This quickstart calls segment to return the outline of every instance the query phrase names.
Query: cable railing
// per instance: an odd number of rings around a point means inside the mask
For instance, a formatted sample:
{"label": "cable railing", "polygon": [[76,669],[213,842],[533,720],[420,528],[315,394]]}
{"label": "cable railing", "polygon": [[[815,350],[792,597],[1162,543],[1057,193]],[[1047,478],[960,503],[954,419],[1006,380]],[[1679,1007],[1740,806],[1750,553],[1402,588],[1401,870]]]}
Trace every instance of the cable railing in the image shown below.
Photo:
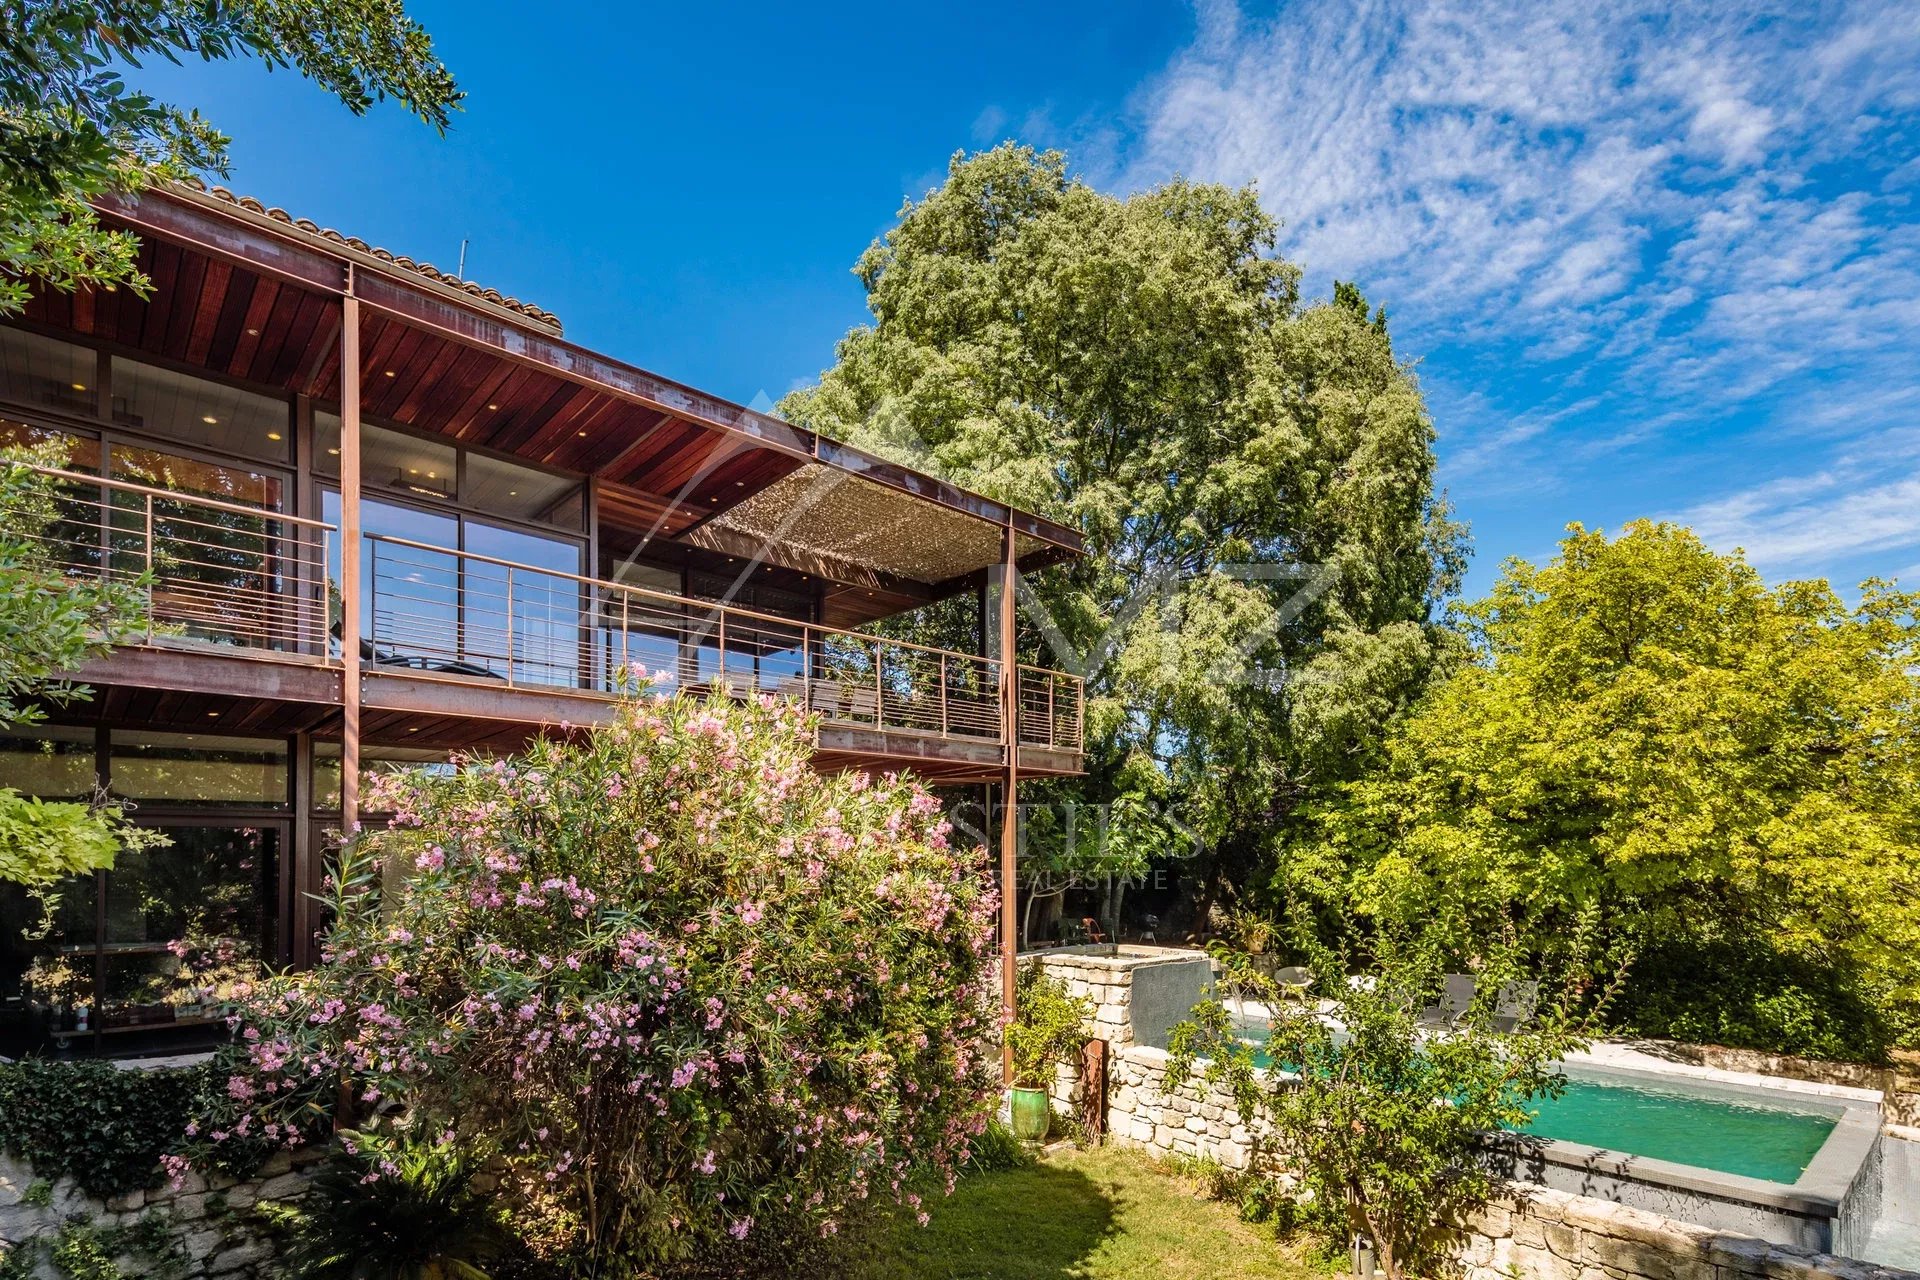
{"label": "cable railing", "polygon": [[1018,731],[1020,744],[1080,752],[1084,744],[1084,678],[1077,675],[1020,664],[1018,671]]}
{"label": "cable railing", "polygon": [[[364,535],[360,656],[365,670],[438,676],[509,687],[614,695],[636,667],[644,668],[659,691],[742,698],[759,693],[793,699],[835,726],[911,732],[996,743],[1004,736],[999,660],[845,630],[385,535]],[[33,466],[48,481],[55,516],[35,539],[68,578],[145,584],[137,595],[143,633],[135,642],[194,645],[336,663],[341,652],[337,527],[233,502],[73,471]],[[1021,665],[1017,670],[1018,737],[1022,745],[1080,751],[1084,740],[1084,682],[1066,673]]]}
{"label": "cable railing", "polygon": [[326,657],[329,645],[324,543],[333,526],[248,505],[68,470],[29,466],[47,481],[52,518],[30,535],[57,569],[69,579],[145,585],[137,597],[146,643],[192,642],[221,648]]}
{"label": "cable railing", "polygon": [[635,667],[643,668],[660,689],[739,698],[758,693],[793,698],[828,723],[997,741],[1002,735],[998,660],[825,627],[786,618],[383,535],[368,535],[368,633],[361,652],[373,665],[497,682],[505,686],[615,692]]}

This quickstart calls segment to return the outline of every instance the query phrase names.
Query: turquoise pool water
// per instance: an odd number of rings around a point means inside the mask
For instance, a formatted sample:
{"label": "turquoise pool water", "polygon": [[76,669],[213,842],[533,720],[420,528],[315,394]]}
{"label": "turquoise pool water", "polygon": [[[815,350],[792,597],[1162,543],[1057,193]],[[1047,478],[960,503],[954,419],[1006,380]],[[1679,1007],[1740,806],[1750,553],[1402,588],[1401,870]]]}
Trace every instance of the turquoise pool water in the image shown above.
{"label": "turquoise pool water", "polygon": [[[1540,1137],[1790,1185],[1799,1178],[1836,1125],[1836,1117],[1641,1083],[1614,1077],[1590,1079],[1570,1077],[1565,1093],[1557,1099],[1538,1099],[1536,1118],[1525,1130]],[[1265,1027],[1247,1028],[1248,1040],[1265,1041]],[[1255,1055],[1260,1066],[1270,1065],[1263,1050]]]}
{"label": "turquoise pool water", "polygon": [[1833,1117],[1612,1080],[1574,1079],[1559,1099],[1539,1099],[1537,1118],[1527,1129],[1538,1136],[1786,1184],[1798,1180],[1837,1123]]}

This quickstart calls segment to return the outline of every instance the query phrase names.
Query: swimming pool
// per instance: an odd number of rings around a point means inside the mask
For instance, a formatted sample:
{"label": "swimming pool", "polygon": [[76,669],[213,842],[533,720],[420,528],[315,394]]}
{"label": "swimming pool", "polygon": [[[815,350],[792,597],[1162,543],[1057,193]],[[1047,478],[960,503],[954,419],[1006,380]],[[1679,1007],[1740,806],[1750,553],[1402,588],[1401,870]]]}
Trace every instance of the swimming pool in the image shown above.
{"label": "swimming pool", "polygon": [[[1488,1154],[1504,1174],[1579,1195],[1596,1196],[1672,1218],[1809,1249],[1863,1252],[1881,1217],[1875,1170],[1879,1141],[1878,1094],[1858,1089],[1816,1089],[1770,1078],[1706,1071],[1599,1048],[1561,1063],[1569,1084],[1561,1098],[1536,1100],[1537,1118],[1523,1131],[1537,1142],[1521,1146],[1489,1137]],[[1242,1032],[1258,1045],[1265,1041],[1267,1028],[1248,1018]],[[1262,1046],[1255,1055],[1262,1066],[1271,1063]]]}
{"label": "swimming pool", "polygon": [[1797,1101],[1792,1105],[1716,1096],[1650,1082],[1571,1075],[1561,1097],[1535,1099],[1536,1118],[1524,1130],[1539,1137],[1788,1185],[1798,1182],[1833,1131],[1845,1109]]}
{"label": "swimming pool", "polygon": [[[1521,1130],[1537,1137],[1624,1156],[1635,1156],[1791,1186],[1804,1174],[1846,1111],[1843,1106],[1793,1094],[1773,1095],[1702,1087],[1690,1081],[1673,1081],[1563,1063],[1567,1084],[1560,1097],[1537,1097],[1532,1104],[1536,1118]],[[1249,1042],[1265,1043],[1268,1029],[1257,1025],[1242,1028]],[[1271,1066],[1272,1058],[1262,1048],[1254,1054],[1257,1065]]]}

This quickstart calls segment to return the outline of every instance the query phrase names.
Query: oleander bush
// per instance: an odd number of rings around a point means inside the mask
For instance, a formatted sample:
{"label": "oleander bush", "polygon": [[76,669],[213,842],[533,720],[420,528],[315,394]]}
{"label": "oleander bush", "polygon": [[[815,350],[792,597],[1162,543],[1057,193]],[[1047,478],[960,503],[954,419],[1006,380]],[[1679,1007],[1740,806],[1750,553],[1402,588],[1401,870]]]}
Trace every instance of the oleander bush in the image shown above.
{"label": "oleander bush", "polygon": [[935,798],[906,778],[815,774],[805,713],[787,702],[714,703],[633,697],[609,725],[538,743],[516,760],[464,759],[448,773],[395,775],[372,783],[374,805],[393,814],[391,827],[353,840],[330,889],[334,922],[315,970],[269,979],[239,1007],[221,1103],[196,1122],[197,1157],[219,1165],[322,1138],[338,1123],[373,1132],[400,1125],[456,1148],[489,1151],[523,1246],[555,1267],[595,1275],[768,1271],[860,1221],[875,1201],[919,1206],[921,1189],[952,1182],[986,1123],[991,1085],[993,887],[977,851],[953,849]]}

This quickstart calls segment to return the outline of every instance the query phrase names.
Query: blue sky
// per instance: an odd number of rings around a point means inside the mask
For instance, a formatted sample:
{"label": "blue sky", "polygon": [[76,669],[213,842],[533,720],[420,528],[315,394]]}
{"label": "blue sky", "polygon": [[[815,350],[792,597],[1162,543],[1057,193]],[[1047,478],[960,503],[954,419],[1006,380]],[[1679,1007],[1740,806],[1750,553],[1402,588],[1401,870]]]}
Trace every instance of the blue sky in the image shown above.
{"label": "blue sky", "polygon": [[950,153],[1011,138],[1066,148],[1078,173],[1105,189],[1127,193],[1176,174],[1258,184],[1314,294],[1350,277],[1390,309],[1398,349],[1415,361],[1439,429],[1442,481],[1476,535],[1475,590],[1507,555],[1546,556],[1567,520],[1612,528],[1639,515],[1684,519],[1720,547],[1744,546],[1768,576],[1920,577],[1920,4],[1801,4],[1770,10],[1638,3],[1291,3],[1276,8],[1132,3],[980,4],[917,16],[898,6],[542,6],[415,2],[469,96],[467,108],[444,139],[390,106],[360,120],[293,76],[231,66],[152,69],[142,83],[205,111],[233,136],[233,188],[450,270],[468,237],[468,276],[556,311],[575,340],[740,401],[777,397],[830,363],[833,340],[866,314],[849,265],[909,198],[938,182]]}

